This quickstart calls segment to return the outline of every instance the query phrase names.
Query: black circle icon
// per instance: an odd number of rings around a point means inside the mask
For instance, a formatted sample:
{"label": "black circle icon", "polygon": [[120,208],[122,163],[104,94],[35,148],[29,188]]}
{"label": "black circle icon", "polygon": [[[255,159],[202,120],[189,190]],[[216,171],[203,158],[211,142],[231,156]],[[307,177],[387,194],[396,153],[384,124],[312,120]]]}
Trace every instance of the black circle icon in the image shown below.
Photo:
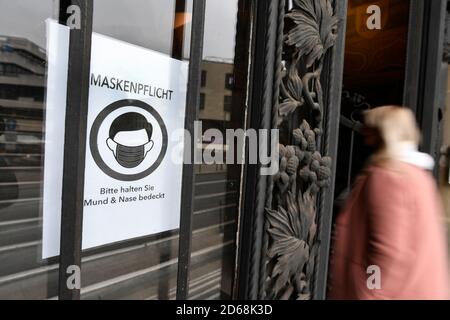
{"label": "black circle icon", "polygon": [[[168,137],[167,130],[162,118],[156,110],[148,104],[140,100],[128,99],[124,99],[112,103],[102,110],[95,119],[90,132],[90,139],[89,141],[91,153],[96,164],[103,172],[112,178],[122,181],[134,181],[142,179],[146,177],[156,170],[161,163],[167,151],[168,143]],[[116,171],[106,164],[99,151],[98,144],[98,138],[99,130],[103,122],[109,114],[123,107],[131,107],[129,106],[139,108],[148,113],[151,114],[158,124],[162,133],[162,146],[156,161],[151,164],[148,168],[141,172],[133,174],[125,174]],[[131,112],[117,117],[139,117],[139,113],[136,116],[136,112]],[[129,150],[129,147],[124,147],[121,149]],[[121,165],[127,167],[125,164],[121,163]],[[145,129],[149,132],[148,128]],[[151,135],[151,129],[149,139]]]}

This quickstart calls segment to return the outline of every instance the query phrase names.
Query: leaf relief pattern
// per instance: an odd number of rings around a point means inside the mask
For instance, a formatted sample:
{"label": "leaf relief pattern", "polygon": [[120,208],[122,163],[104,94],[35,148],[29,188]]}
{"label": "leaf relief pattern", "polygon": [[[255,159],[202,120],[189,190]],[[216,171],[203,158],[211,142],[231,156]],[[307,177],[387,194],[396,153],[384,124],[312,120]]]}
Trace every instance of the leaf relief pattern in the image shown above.
{"label": "leaf relief pattern", "polygon": [[267,232],[268,236],[267,261],[267,280],[265,286],[265,297],[269,299],[288,299],[309,300],[311,296],[315,265],[315,260],[320,244],[317,238],[317,202],[319,192],[330,184],[332,158],[322,155],[320,145],[323,132],[323,93],[320,81],[324,58],[327,51],[336,43],[338,20],[334,15],[330,0],[293,0],[293,6],[285,16],[285,41],[283,59],[283,74],[278,107],[278,125],[281,131],[291,127],[297,123],[301,124],[287,135],[286,144],[279,144],[279,172],[273,177],[274,191],[271,207],[266,209]]}

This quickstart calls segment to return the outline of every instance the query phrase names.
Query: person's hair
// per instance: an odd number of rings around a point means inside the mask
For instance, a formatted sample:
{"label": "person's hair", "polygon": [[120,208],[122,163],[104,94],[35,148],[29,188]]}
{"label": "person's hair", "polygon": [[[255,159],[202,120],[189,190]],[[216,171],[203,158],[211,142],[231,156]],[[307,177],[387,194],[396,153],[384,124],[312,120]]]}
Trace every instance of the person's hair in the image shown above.
{"label": "person's hair", "polygon": [[416,145],[420,144],[421,135],[415,119],[414,113],[409,109],[405,107],[395,106],[384,106],[369,110],[364,113],[364,118],[365,126],[370,129],[375,129],[381,139],[382,145],[379,146],[379,155],[382,155],[386,157],[395,157],[396,153],[399,149],[399,145],[403,143],[410,143]]}
{"label": "person's hair", "polygon": [[130,112],[121,115],[114,120],[111,125],[109,132],[109,136],[112,140],[118,132],[129,131],[135,131],[145,129],[147,133],[149,140],[151,139],[152,135],[153,128],[152,126],[143,115],[135,112]]}

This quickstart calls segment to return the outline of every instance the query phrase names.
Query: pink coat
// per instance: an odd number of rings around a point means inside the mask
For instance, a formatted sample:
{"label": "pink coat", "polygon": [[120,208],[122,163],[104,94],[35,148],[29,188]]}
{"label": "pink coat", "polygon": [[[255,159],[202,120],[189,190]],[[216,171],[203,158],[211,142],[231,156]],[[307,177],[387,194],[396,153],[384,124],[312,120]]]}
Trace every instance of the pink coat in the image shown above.
{"label": "pink coat", "polygon": [[[400,299],[405,300],[428,299],[449,299],[449,275],[446,240],[443,216],[437,189],[430,173],[416,166],[402,162],[392,160],[388,163],[370,165],[357,180],[353,191],[343,210],[337,218],[330,270],[330,284],[329,299]],[[374,273],[367,273],[367,268],[373,265],[379,266],[381,289],[368,289],[367,279]]]}

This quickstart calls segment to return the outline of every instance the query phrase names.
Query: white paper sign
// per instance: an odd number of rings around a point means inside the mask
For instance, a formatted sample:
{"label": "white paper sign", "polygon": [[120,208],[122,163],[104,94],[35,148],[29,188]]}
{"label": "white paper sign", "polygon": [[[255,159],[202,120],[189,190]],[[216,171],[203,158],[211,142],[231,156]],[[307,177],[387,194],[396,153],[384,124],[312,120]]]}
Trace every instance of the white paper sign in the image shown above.
{"label": "white paper sign", "polygon": [[[176,143],[170,140],[170,133],[184,128],[184,120],[187,83],[188,64],[160,53],[94,33],[92,38],[89,103],[88,108],[83,223],[83,249],[89,248],[178,228],[181,196],[182,164],[173,162],[170,155]],[[55,187],[54,169],[48,166],[46,160],[44,170],[50,177],[44,181],[44,212],[43,258],[59,255],[59,231],[61,210],[60,201],[62,176],[58,177],[58,187]],[[57,155],[60,160],[64,148],[48,143],[45,150],[45,159]],[[51,127],[53,104],[58,97],[47,97],[46,128]],[[52,22],[49,33],[50,45],[62,27]],[[60,73],[50,68],[59,68],[59,64],[49,63],[49,73]],[[61,47],[50,46],[49,50],[65,51]],[[65,87],[67,82],[59,82],[56,86]],[[49,58],[60,59],[49,52]],[[49,204],[55,205],[55,209],[49,208]]]}

